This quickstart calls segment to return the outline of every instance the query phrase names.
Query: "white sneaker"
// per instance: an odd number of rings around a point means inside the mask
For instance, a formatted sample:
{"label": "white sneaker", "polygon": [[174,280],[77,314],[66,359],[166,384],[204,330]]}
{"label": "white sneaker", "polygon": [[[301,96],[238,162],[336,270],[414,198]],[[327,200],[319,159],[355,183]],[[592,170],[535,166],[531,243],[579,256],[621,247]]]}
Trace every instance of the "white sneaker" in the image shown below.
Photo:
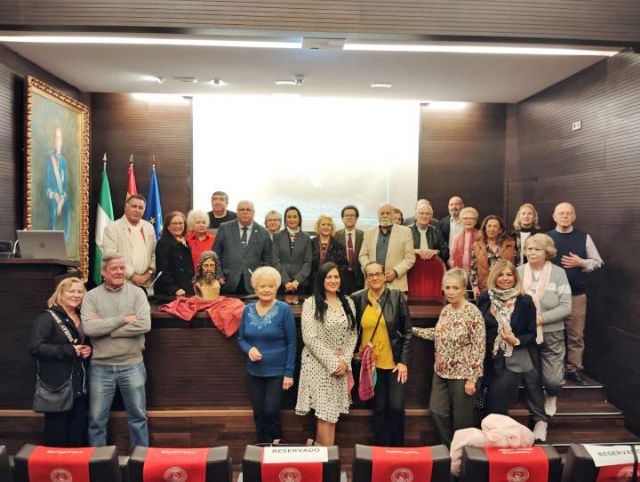
{"label": "white sneaker", "polygon": [[552,417],[557,413],[557,396],[545,396],[545,402],[544,406],[545,412],[547,416]]}
{"label": "white sneaker", "polygon": [[547,431],[548,423],[545,421],[539,421],[535,423],[533,433],[534,439],[538,441],[545,442],[547,438]]}

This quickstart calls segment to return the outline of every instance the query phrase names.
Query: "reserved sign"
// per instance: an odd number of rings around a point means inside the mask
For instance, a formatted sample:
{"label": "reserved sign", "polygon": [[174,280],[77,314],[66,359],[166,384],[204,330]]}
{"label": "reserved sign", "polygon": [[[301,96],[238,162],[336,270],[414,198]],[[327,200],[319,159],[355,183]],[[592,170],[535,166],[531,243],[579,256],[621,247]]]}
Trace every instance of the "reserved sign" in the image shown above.
{"label": "reserved sign", "polygon": [[273,447],[267,447],[263,448],[263,453],[262,464],[301,463],[328,462],[328,452],[327,447],[306,446],[292,447],[275,446]]}
{"label": "reserved sign", "polygon": [[[631,445],[614,445],[608,446],[592,444],[582,444],[593,460],[595,466],[598,467],[626,464],[634,464],[634,454],[633,454]],[[634,446],[636,454],[640,453],[640,446]]]}

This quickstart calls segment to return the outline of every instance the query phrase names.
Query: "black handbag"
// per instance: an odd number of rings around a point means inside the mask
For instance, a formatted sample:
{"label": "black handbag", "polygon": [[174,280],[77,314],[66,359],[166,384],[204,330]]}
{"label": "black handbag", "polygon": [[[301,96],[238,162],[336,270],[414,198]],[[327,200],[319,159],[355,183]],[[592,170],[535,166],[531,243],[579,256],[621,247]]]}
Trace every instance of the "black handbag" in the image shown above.
{"label": "black handbag", "polygon": [[[58,386],[52,386],[43,381],[40,376],[40,366],[39,361],[36,361],[36,383],[32,410],[39,413],[52,413],[68,411],[72,408],[74,400],[74,393],[72,380],[75,364],[75,359],[73,359],[70,375],[68,380]],[[53,311],[49,310],[50,313],[71,344],[73,345],[75,340],[67,328]]]}
{"label": "black handbag", "polygon": [[51,386],[42,380],[39,375],[39,363],[36,375],[36,383],[32,410],[39,413],[47,413],[62,412],[70,410],[73,405],[74,398],[72,378],[73,370],[73,364],[70,378],[60,385],[56,387]]}

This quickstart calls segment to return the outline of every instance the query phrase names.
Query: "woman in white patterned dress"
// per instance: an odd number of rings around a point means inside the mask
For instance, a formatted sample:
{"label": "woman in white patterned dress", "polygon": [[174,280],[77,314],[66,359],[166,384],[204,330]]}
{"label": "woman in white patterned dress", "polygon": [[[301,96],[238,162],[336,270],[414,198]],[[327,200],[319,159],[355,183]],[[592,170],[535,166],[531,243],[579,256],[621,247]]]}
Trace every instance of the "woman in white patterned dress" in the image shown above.
{"label": "woman in white patterned dress", "polygon": [[316,440],[320,445],[331,446],[335,441],[335,426],[340,415],[348,413],[351,402],[348,379],[350,375],[351,360],[357,340],[357,334],[353,302],[340,293],[340,274],[337,264],[328,262],[321,266],[315,281],[314,294],[305,301],[302,310],[301,326],[304,345],[301,358],[301,369],[296,411],[297,415],[305,415],[314,410],[317,421],[316,428]]}

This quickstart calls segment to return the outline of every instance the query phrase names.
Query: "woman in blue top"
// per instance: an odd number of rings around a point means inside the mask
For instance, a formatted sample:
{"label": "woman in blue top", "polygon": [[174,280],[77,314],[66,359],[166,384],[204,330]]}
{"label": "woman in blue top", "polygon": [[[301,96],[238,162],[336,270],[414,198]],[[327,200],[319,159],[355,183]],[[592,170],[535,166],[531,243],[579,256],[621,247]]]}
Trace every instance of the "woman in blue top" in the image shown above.
{"label": "woman in blue top", "polygon": [[288,390],[293,384],[296,350],[296,329],[294,317],[288,304],[274,298],[281,283],[281,277],[278,271],[272,267],[260,267],[252,275],[251,284],[260,301],[256,303],[245,306],[238,335],[238,343],[243,351],[248,355],[247,369],[258,443],[270,443],[275,439],[282,438],[280,409],[283,390]]}

